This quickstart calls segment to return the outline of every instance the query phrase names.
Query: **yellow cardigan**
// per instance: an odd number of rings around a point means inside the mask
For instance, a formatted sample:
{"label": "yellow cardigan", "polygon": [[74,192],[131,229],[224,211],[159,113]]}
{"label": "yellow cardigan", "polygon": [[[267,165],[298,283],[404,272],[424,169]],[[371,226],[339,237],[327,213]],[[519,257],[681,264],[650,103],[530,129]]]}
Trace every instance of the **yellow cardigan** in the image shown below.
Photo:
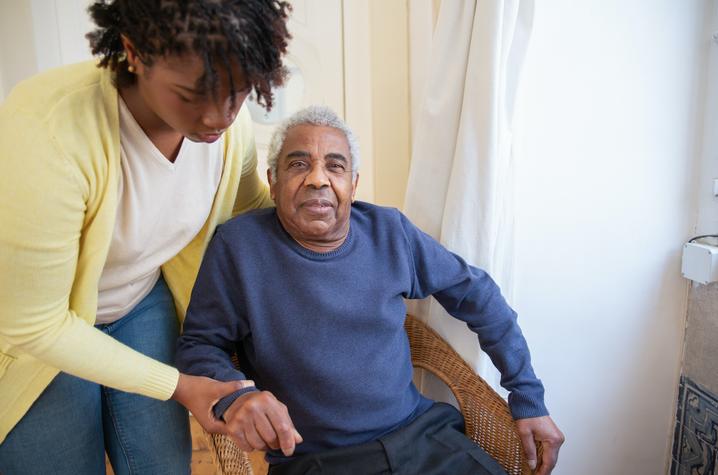
{"label": "yellow cardigan", "polygon": [[[141,355],[94,328],[99,278],[106,259],[115,221],[120,160],[118,97],[111,73],[89,62],[53,70],[30,79],[17,86],[0,108],[0,443],[60,370],[109,387],[166,400],[173,394],[178,378],[178,370]],[[248,111],[244,107],[234,125],[226,132],[223,173],[210,215],[194,240],[161,268],[172,293],[182,320],[203,253],[217,225],[244,210],[272,205],[268,192],[257,174],[255,148]]]}

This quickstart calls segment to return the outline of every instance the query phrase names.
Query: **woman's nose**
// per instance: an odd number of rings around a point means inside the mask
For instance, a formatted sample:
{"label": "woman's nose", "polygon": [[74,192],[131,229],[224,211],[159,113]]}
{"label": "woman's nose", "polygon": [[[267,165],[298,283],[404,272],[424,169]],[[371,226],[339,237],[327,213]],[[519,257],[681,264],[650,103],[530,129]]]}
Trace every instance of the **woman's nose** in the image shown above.
{"label": "woman's nose", "polygon": [[214,103],[208,104],[208,106],[202,114],[202,122],[205,127],[212,130],[225,130],[233,123],[241,106],[241,103],[232,104],[228,99],[222,104]]}
{"label": "woman's nose", "polygon": [[231,113],[227,114],[216,110],[211,112],[205,112],[202,117],[202,124],[207,128],[214,131],[225,130],[231,125],[235,118],[235,114]]}

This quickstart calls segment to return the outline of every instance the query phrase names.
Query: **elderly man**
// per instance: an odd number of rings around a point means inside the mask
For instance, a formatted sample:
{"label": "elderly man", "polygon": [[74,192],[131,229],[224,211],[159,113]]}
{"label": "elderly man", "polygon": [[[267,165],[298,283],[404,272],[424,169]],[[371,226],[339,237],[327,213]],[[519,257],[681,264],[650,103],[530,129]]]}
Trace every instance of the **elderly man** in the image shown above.
{"label": "elderly man", "polygon": [[[404,332],[405,300],[434,296],[451,315],[467,323],[502,374],[502,384],[510,391],[509,404],[530,461],[537,463],[534,439],[545,444],[537,473],[551,473],[563,438],[543,404],[543,387],[532,370],[528,348],[509,306],[490,277],[449,251],[411,224],[398,210],[353,201],[358,179],[359,151],[350,129],[328,108],[314,107],[299,111],[278,128],[270,146],[268,178],[276,207],[244,214],[220,227],[210,244],[197,279],[178,346],[177,363],[181,371],[226,381],[252,379],[256,384],[218,402],[214,413],[226,421],[228,431],[243,450],[267,450],[271,474],[359,474],[392,473],[413,474],[504,473],[495,461],[463,435],[463,418],[452,406],[427,400],[413,386],[409,344]],[[235,369],[229,356],[237,351],[242,371]]]}

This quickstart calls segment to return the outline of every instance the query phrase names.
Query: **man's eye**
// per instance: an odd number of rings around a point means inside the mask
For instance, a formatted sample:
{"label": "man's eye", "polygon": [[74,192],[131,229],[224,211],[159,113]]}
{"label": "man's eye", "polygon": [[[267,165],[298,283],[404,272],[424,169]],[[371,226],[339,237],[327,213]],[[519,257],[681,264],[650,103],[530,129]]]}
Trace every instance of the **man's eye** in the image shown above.
{"label": "man's eye", "polygon": [[290,168],[301,168],[305,166],[305,163],[300,161],[293,161],[295,162],[290,162],[289,167]]}
{"label": "man's eye", "polygon": [[329,168],[333,171],[337,172],[346,170],[345,169],[345,167],[343,164],[339,163],[331,163],[330,165],[329,163]]}
{"label": "man's eye", "polygon": [[182,102],[186,103],[190,103],[194,102],[193,99],[186,97],[180,94],[178,94],[178,96]]}

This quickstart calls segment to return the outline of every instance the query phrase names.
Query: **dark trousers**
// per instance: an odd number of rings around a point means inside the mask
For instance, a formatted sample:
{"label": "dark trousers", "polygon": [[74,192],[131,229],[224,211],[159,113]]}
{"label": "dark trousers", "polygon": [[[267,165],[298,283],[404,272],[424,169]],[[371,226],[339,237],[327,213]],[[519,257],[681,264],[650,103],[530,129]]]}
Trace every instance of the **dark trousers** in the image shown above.
{"label": "dark trousers", "polygon": [[425,413],[408,425],[372,442],[301,456],[289,462],[270,466],[269,475],[302,475],[319,474],[342,475],[374,475],[385,474],[408,475],[438,475],[443,474],[460,475],[464,474],[481,475],[503,475],[507,473],[485,451],[464,435],[464,423],[462,415],[452,406],[442,403],[436,403]]}

